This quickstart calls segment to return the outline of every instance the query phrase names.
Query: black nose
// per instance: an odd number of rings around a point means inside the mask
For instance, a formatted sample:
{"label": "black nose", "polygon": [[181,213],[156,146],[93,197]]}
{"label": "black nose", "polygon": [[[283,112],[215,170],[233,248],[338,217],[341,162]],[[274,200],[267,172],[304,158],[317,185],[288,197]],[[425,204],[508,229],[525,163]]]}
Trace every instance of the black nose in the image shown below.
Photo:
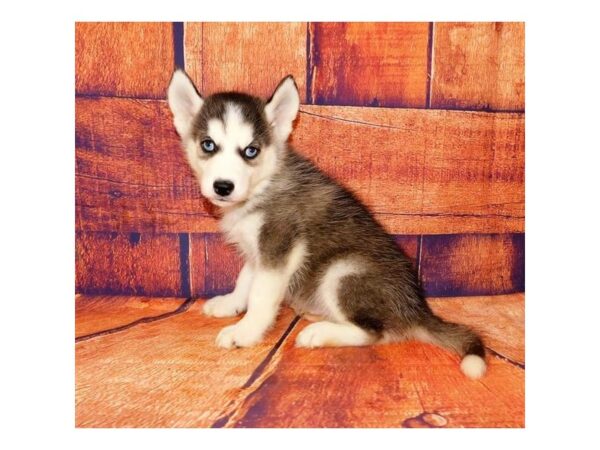
{"label": "black nose", "polygon": [[228,196],[234,189],[234,185],[231,181],[225,180],[218,180],[213,183],[214,190],[218,195],[223,196]]}

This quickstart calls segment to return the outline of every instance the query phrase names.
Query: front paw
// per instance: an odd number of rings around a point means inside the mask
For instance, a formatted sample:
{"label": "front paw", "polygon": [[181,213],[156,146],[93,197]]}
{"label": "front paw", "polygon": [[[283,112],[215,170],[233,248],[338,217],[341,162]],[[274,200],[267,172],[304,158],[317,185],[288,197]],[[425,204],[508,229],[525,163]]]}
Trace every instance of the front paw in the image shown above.
{"label": "front paw", "polygon": [[254,330],[238,323],[234,325],[229,326],[222,329],[216,338],[216,342],[219,347],[227,348],[244,347],[250,347],[260,342],[262,338],[262,335]]}
{"label": "front paw", "polygon": [[245,311],[245,308],[241,302],[231,294],[217,296],[205,302],[203,309],[204,315],[221,318],[224,317],[231,317],[236,316]]}

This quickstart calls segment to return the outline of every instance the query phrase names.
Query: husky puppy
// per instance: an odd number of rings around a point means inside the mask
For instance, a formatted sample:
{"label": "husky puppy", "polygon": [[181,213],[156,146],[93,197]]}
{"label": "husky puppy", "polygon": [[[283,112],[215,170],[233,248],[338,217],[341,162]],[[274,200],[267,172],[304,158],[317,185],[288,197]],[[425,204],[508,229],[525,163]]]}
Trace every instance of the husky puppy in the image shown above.
{"label": "husky puppy", "polygon": [[347,189],[330,178],[286,144],[300,105],[297,87],[291,76],[283,78],[268,102],[244,93],[232,92],[219,93],[203,98],[185,73],[177,69],[172,78],[166,96],[189,163],[197,176],[202,195],[220,209],[220,226],[228,241],[238,248],[245,260],[233,292],[207,301],[203,313],[216,317],[229,317],[245,312],[244,317],[234,325],[226,327],[216,337],[217,345],[228,348],[252,346],[259,343],[276,318],[280,304],[285,300],[300,314],[318,316],[323,319],[304,327],[295,341],[299,347],[358,346],[408,339],[416,339],[433,343],[456,352],[462,357],[461,369],[470,378],[480,378],[486,370],[484,346],[481,339],[466,326],[447,322],[434,315],[421,294],[416,276],[408,259],[363,204]]}

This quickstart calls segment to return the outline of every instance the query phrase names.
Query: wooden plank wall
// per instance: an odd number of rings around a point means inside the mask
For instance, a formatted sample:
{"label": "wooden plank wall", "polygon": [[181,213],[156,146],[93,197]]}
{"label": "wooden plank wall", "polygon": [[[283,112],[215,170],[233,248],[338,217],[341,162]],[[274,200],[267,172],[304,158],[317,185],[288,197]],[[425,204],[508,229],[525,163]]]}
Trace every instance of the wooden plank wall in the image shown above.
{"label": "wooden plank wall", "polygon": [[292,72],[300,89],[303,105],[291,142],[298,150],[312,158],[324,170],[351,187],[366,202],[414,262],[429,296],[491,295],[524,291],[524,23],[77,23],[76,32],[76,290],[80,293],[171,296],[208,296],[227,291],[233,285],[240,261],[218,236],[216,223],[183,157],[164,96],[174,65],[185,68],[204,95],[227,89],[245,90],[268,98],[280,78]]}

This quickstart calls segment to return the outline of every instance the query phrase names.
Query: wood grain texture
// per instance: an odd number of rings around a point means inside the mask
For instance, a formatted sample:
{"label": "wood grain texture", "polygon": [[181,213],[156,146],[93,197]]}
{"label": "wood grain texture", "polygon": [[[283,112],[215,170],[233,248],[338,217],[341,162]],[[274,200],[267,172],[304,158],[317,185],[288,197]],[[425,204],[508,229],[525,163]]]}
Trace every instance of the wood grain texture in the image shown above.
{"label": "wood grain texture", "polygon": [[300,151],[313,159],[320,168],[347,185],[366,203],[390,232],[397,234],[524,231],[524,115],[518,114],[372,108],[303,106],[301,116],[291,141]]}
{"label": "wood grain texture", "polygon": [[[227,426],[248,427],[524,427],[524,370],[511,362],[488,355],[488,371],[485,377],[477,381],[467,380],[460,371],[458,358],[448,352],[427,344],[408,342],[357,348],[298,349],[293,347],[294,338],[307,322],[301,320],[284,344],[282,357],[277,366],[254,393],[250,395],[231,418]],[[517,294],[509,296],[458,299],[431,299],[430,304],[445,319],[458,320],[476,327],[488,338],[487,345],[496,351],[514,356],[524,353],[522,334],[524,308],[523,295]],[[294,413],[290,414],[290,405],[294,405]],[[347,386],[360,386],[348,391]],[[503,316],[497,321],[499,311]]]}
{"label": "wood grain texture", "polygon": [[267,334],[264,343],[250,349],[225,350],[214,345],[215,337],[222,327],[232,324],[238,319],[215,319],[204,316],[200,313],[203,302],[197,302],[187,311],[164,320],[138,325],[124,331],[76,343],[76,427],[208,427],[252,389],[246,383],[288,327],[293,316],[288,310],[283,311],[275,327]]}
{"label": "wood grain texture", "polygon": [[357,23],[310,23],[310,37],[309,82],[311,103],[318,104],[399,107],[426,107],[429,29],[429,23]]}
{"label": "wood grain texture", "polygon": [[[192,252],[192,263],[200,265],[200,261],[196,262],[197,258],[205,258],[206,274],[204,281],[204,291],[196,290],[197,294],[206,298],[231,292],[235,286],[235,282],[243,264],[243,260],[233,247],[226,244],[221,234],[209,233],[206,234],[192,234],[192,244],[194,249],[202,245],[200,242],[204,242],[205,250],[204,256],[195,251]],[[202,280],[198,280],[198,284]]]}
{"label": "wood grain texture", "polygon": [[[221,235],[214,233],[191,233],[189,245],[189,256],[181,253],[181,236],[173,234],[151,234],[104,232],[77,232],[76,237],[77,262],[76,287],[78,292],[119,295],[138,294],[188,296],[187,276],[191,282],[190,291],[192,296],[211,297],[232,291],[243,261],[234,248],[225,244]],[[424,236],[421,247],[420,274],[425,292],[434,296],[491,295],[524,291],[524,236],[519,234],[495,235],[468,234]],[[416,267],[419,236],[394,236],[396,242]],[[186,262],[180,258],[189,258],[189,270],[184,269]]]}
{"label": "wood grain texture", "polygon": [[480,381],[470,381],[460,372],[458,359],[449,353],[431,345],[412,342],[357,348],[302,349],[293,347],[295,335],[306,324],[303,320],[286,341],[279,365],[257,390],[240,407],[227,426],[240,427],[366,427],[412,427],[419,426],[452,427],[524,427],[524,371],[498,358],[490,357],[487,375]]}
{"label": "wood grain texture", "polygon": [[163,298],[119,296],[99,296],[77,295],[75,305],[75,332],[76,337],[84,336],[129,324],[143,318],[152,317],[177,310],[185,300],[181,298]]}
{"label": "wood grain texture", "polygon": [[177,234],[152,234],[105,232],[90,232],[78,231],[76,235],[76,292],[91,294],[179,296],[185,295],[182,291],[182,282],[180,269],[179,238]]}
{"label": "wood grain texture", "polygon": [[466,235],[447,235],[423,236],[421,252],[421,277],[424,290],[427,296],[451,296],[503,294],[525,291],[524,250],[524,234]]}
{"label": "wood grain texture", "polygon": [[417,266],[418,250],[418,245],[420,237],[418,236],[413,236],[396,235],[394,238],[399,247],[405,255],[409,258],[412,263],[414,268],[418,267]]}
{"label": "wood grain texture", "polygon": [[[457,360],[447,354],[445,363],[440,362],[442,355],[435,354],[442,351],[436,348],[432,351],[423,348],[425,361],[429,358],[434,362],[434,368],[439,370],[421,368],[414,380],[414,387],[422,403],[423,411],[433,412],[447,419],[446,427],[475,428],[525,428],[525,374],[524,370],[493,356],[488,359],[488,368],[485,377],[477,381],[466,381],[463,374],[455,370],[458,364]],[[430,366],[426,361],[424,366]]]}
{"label": "wood grain texture", "polygon": [[525,27],[523,23],[494,22],[496,23],[434,23],[433,73],[431,91],[431,108],[478,109],[499,111],[504,110],[525,110],[525,75],[524,71],[525,55]]}
{"label": "wood grain texture", "polygon": [[209,209],[200,194],[198,184],[186,160],[177,135],[172,124],[172,118],[166,102],[108,98],[94,99],[78,98],[76,102],[76,228],[99,231],[106,230],[143,232],[152,231],[173,231],[216,230],[216,222],[209,214]]}
{"label": "wood grain texture", "polygon": [[[78,427],[452,427],[524,427],[524,369],[509,361],[490,355],[488,373],[480,381],[467,380],[458,368],[458,358],[448,352],[427,344],[409,342],[354,348],[299,349],[294,347],[295,336],[308,323],[301,321],[285,339],[293,314],[284,307],[274,329],[268,334],[264,343],[253,349],[223,350],[213,345],[218,330],[238,319],[213,319],[201,315],[202,302],[197,302],[187,311],[164,320],[138,325],[118,333],[98,337],[76,344],[76,423]],[[519,334],[523,321],[523,295],[458,299],[431,299],[430,304],[444,318],[474,325],[488,337],[487,346],[507,357],[523,354],[523,341]],[[153,299],[144,307],[149,315],[163,311],[163,299]],[[98,304],[88,313],[103,316],[107,310]],[[117,317],[123,305],[115,304]],[[279,339],[284,343],[280,347],[275,344]]]}
{"label": "wood grain texture", "polygon": [[[312,158],[319,167],[354,190],[376,214],[389,232],[396,234],[433,234],[475,232],[522,232],[524,227],[524,114],[342,107],[303,106],[292,141],[300,152]],[[78,228],[92,230],[198,232],[218,231],[216,224],[181,151],[165,102],[105,99],[78,99],[76,103],[76,224]]]}
{"label": "wood grain texture", "polygon": [[524,293],[507,295],[440,298],[429,298],[428,302],[435,313],[450,321],[460,322],[470,326],[479,331],[484,339],[485,345],[510,360],[521,364],[525,364],[525,309],[524,305],[525,297]]}
{"label": "wood grain texture", "polygon": [[164,98],[173,69],[174,59],[172,23],[99,23],[77,22],[76,27],[76,61],[76,93],[86,95],[108,95],[144,98]]}
{"label": "wood grain texture", "polygon": [[280,81],[288,74],[293,75],[299,89],[301,101],[305,102],[306,92],[306,59],[307,23],[253,23],[249,22],[227,23],[212,23],[185,23],[185,49],[186,69],[203,94],[229,90],[241,90],[268,99]]}
{"label": "wood grain texture", "polygon": [[206,280],[210,273],[207,267],[207,260],[208,256],[205,235],[203,234],[189,234],[189,261],[190,283],[190,288],[191,296],[206,298],[210,298],[205,294],[206,290]]}

